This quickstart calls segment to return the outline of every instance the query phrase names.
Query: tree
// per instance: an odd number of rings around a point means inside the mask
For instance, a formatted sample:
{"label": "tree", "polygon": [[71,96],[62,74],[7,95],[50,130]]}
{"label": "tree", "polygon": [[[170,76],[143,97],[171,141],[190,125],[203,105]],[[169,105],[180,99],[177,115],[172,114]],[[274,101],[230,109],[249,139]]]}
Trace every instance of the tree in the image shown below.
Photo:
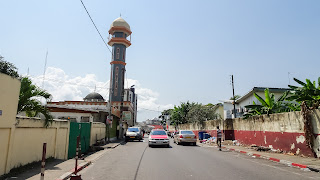
{"label": "tree", "polygon": [[204,124],[205,121],[210,120],[217,119],[217,114],[215,114],[213,108],[209,105],[204,105],[196,103],[193,103],[193,104],[190,109],[187,116],[188,118],[188,122],[191,123],[195,123],[199,125],[201,129],[203,128]]}
{"label": "tree", "polygon": [[166,124],[166,120],[170,120],[170,116],[173,110],[174,109],[169,109],[162,111],[160,116],[158,117],[161,118],[161,124],[165,125]]}
{"label": "tree", "polygon": [[43,98],[47,101],[51,98],[51,94],[37,87],[36,85],[32,84],[32,81],[27,77],[23,77],[21,80],[21,85],[19,99],[18,108],[17,112],[19,113],[21,112],[25,112],[28,117],[34,117],[42,113],[45,117],[45,126],[47,127],[52,120],[52,116],[50,114],[49,110],[44,106],[42,104],[37,98]]}
{"label": "tree", "polygon": [[17,71],[17,69],[12,63],[5,61],[4,60],[4,56],[3,58],[0,54],[0,72],[8,75],[12,77],[17,78],[19,77],[19,75]]}
{"label": "tree", "polygon": [[245,118],[256,115],[269,114],[285,112],[300,110],[299,105],[289,102],[285,102],[289,93],[289,91],[284,92],[278,99],[275,99],[274,94],[269,92],[269,89],[265,89],[265,99],[264,99],[257,94],[255,92],[254,95],[258,100],[261,104],[261,105],[256,104],[253,100],[253,105],[248,105],[244,107],[249,109],[249,112],[245,114],[244,115]]}
{"label": "tree", "polygon": [[237,100],[242,97],[239,95],[235,95],[235,96],[230,98],[230,100]]}
{"label": "tree", "polygon": [[301,112],[303,117],[304,127],[304,131],[306,140],[306,144],[314,154],[314,157],[317,157],[315,150],[315,146],[314,142],[315,138],[312,124],[311,119],[311,110],[314,109],[319,109],[320,99],[320,76],[318,79],[318,86],[317,86],[315,81],[311,82],[308,78],[305,83],[295,78],[293,79],[299,84],[303,86],[301,87],[300,87],[289,85],[288,86],[293,89],[292,93],[289,95],[292,95],[286,99],[290,100],[294,100],[301,104]]}
{"label": "tree", "polygon": [[293,79],[299,84],[303,86],[301,87],[294,86],[292,85],[288,85],[289,87],[293,89],[293,91],[287,99],[290,100],[294,100],[302,104],[304,101],[308,109],[318,109],[320,104],[320,76],[318,79],[318,86],[317,86],[315,81],[312,82],[308,79],[306,79],[306,83],[303,82],[295,78]]}

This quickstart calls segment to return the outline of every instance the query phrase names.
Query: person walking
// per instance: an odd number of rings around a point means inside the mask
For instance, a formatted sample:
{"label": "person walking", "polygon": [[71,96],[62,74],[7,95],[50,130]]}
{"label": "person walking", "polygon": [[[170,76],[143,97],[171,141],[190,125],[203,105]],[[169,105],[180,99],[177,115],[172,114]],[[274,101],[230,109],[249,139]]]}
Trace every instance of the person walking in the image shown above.
{"label": "person walking", "polygon": [[219,151],[221,151],[221,145],[222,133],[220,129],[219,130],[219,126],[217,126],[217,144],[219,148]]}
{"label": "person walking", "polygon": [[145,131],[146,130],[142,129],[143,136],[141,137],[144,138],[145,132]]}

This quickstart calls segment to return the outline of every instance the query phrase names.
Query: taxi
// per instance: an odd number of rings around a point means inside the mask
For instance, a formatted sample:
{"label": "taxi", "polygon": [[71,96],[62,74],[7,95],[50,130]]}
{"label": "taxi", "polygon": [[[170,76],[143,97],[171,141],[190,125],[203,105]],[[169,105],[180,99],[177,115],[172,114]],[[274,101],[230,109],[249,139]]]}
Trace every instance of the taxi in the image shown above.
{"label": "taxi", "polygon": [[159,129],[155,129],[157,130],[152,130],[149,136],[149,137],[148,141],[149,147],[156,146],[161,146],[170,147],[169,142],[169,137],[167,135],[166,131]]}

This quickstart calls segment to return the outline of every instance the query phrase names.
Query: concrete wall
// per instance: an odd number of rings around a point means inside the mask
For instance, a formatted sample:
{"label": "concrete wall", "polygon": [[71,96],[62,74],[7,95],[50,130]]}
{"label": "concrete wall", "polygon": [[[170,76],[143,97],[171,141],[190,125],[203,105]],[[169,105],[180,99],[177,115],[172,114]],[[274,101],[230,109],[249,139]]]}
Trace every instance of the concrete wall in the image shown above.
{"label": "concrete wall", "polygon": [[97,122],[93,122],[91,126],[91,131],[90,142],[90,146],[91,146],[96,143],[96,142],[105,138],[106,134],[106,125],[103,123]]}
{"label": "concrete wall", "polygon": [[0,131],[0,140],[1,146],[0,150],[5,153],[0,153],[0,175],[7,173],[13,168],[21,166],[36,161],[40,161],[42,157],[42,151],[43,143],[47,143],[46,158],[53,157],[57,159],[67,159],[69,135],[69,121],[63,120],[54,120],[50,126],[46,128],[44,126],[44,121],[37,118],[17,117],[14,125],[9,129],[4,131]]}
{"label": "concrete wall", "polygon": [[15,118],[17,113],[18,102],[20,90],[20,80],[13,78],[12,77],[5,74],[0,73],[0,112],[1,110],[0,117],[0,128],[3,129],[7,129],[11,127],[15,122]]}
{"label": "concrete wall", "polygon": [[12,126],[14,126],[17,112],[18,101],[19,97],[20,87],[20,81],[17,79],[12,77],[5,74],[0,73],[0,129],[0,175],[4,174],[6,171],[7,162],[8,162],[7,156],[9,152],[10,137],[13,135]]}
{"label": "concrete wall", "polygon": [[[205,130],[213,136],[216,136],[216,126],[219,125],[223,131],[226,139],[236,140],[243,144],[250,145],[255,144],[261,146],[265,146],[280,150],[297,154],[302,154],[308,156],[313,156],[312,152],[306,145],[306,140],[304,134],[304,124],[301,112],[290,112],[288,113],[282,113],[276,114],[251,117],[252,118],[246,119],[239,118],[228,120],[218,120],[206,121],[202,129],[197,124],[185,124],[179,125],[179,129],[184,129],[193,130],[197,134],[200,130]],[[311,114],[314,133],[314,150],[316,153],[317,157],[320,157],[320,110],[314,110]]]}

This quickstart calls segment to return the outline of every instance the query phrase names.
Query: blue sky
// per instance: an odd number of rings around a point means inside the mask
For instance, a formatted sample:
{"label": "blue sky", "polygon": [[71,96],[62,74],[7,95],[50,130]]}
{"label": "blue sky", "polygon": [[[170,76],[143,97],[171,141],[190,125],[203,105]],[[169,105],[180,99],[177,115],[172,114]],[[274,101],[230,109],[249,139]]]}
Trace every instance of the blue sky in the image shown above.
{"label": "blue sky", "polygon": [[[120,15],[130,24],[132,32],[132,46],[127,49],[127,85],[136,84],[139,96],[139,108],[138,121],[157,116],[161,110],[177,105],[188,100],[205,104],[210,103],[217,103],[221,100],[229,99],[232,95],[230,80],[230,75],[234,74],[236,94],[243,95],[255,86],[270,87],[287,87],[289,80],[293,85],[293,78],[316,80],[320,75],[319,71],[320,61],[320,1],[193,1],[127,1],[83,0],[102,35],[107,40],[110,23]],[[97,86],[97,91],[107,98],[107,89],[110,76],[110,62],[111,54],[103,43],[82,6],[80,0],[60,1],[22,1],[13,0],[0,2],[0,55],[4,56],[6,60],[15,64],[22,75],[28,72],[40,86],[44,67],[44,61],[47,49],[48,53],[45,88],[55,96],[53,100],[80,100]],[[155,111],[149,111],[144,109],[150,109]]]}

